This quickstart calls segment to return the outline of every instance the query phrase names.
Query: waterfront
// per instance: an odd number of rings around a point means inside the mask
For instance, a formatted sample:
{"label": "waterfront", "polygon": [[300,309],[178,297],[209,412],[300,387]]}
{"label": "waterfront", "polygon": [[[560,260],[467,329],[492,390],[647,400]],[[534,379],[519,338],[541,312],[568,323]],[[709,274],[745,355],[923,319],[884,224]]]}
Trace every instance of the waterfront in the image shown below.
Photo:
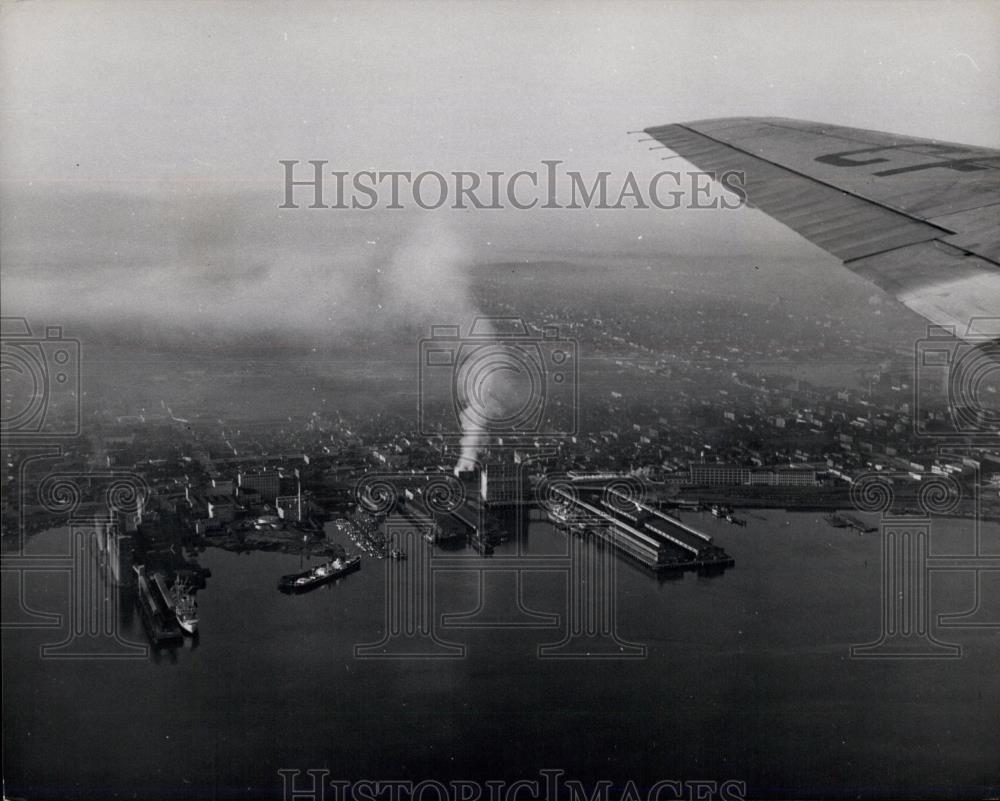
{"label": "waterfront", "polygon": [[[964,658],[950,661],[861,661],[849,659],[849,647],[878,637],[880,537],[832,527],[818,513],[754,512],[745,528],[691,514],[736,559],[736,567],[713,577],[690,573],[661,582],[630,562],[615,558],[619,636],[647,647],[646,659],[556,661],[537,658],[538,645],[560,641],[562,629],[448,628],[440,637],[466,646],[465,658],[423,661],[355,659],[354,645],[380,640],[384,618],[386,561],[365,558],[362,571],[300,597],[278,593],[277,578],[300,568],[298,555],[207,550],[198,559],[213,577],[198,595],[201,637],[138,662],[40,660],[38,646],[61,639],[61,631],[3,631],[5,781],[8,797],[280,798],[282,768],[326,768],[333,778],[531,779],[543,768],[558,768],[587,784],[601,779],[647,787],[660,779],[746,780],[748,797],[775,796],[985,796],[1000,786],[1000,640],[995,629],[938,631],[940,638],[964,645]],[[436,575],[437,612],[462,612],[476,607],[478,573],[454,570]],[[524,603],[540,613],[565,613],[566,577],[552,571],[524,574]],[[960,611],[972,606],[971,578],[955,571],[934,578],[934,613]],[[25,599],[35,610],[66,611],[65,576],[38,573],[30,577]],[[565,554],[567,537],[535,521],[523,546],[527,556]],[[936,552],[967,549],[968,520],[934,520]],[[67,532],[57,529],[32,538],[32,552],[56,553]],[[1000,591],[995,572],[984,577],[984,598],[997,618]],[[144,643],[141,624],[125,604],[122,635]],[[984,542],[996,554],[1000,525],[986,523]],[[4,619],[9,620],[15,601],[5,580]],[[494,561],[514,554],[517,542],[497,546]],[[467,550],[470,567],[492,564]]]}

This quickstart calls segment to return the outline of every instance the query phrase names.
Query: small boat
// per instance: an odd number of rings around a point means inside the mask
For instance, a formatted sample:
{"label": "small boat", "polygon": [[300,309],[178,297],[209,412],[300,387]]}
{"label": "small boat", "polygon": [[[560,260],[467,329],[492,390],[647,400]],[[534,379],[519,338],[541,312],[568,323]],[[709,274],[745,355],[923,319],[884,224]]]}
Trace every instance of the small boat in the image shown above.
{"label": "small boat", "polygon": [[361,558],[358,554],[343,559],[337,558],[300,573],[284,575],[279,582],[279,589],[284,592],[300,592],[309,590],[361,568]]}
{"label": "small boat", "polygon": [[405,560],[407,557],[407,553],[398,548],[392,548],[389,553],[390,558],[397,560]]}
{"label": "small boat", "polygon": [[492,555],[494,551],[493,545],[485,538],[476,536],[469,539],[474,549],[484,556]]}
{"label": "small boat", "polygon": [[569,526],[572,521],[573,517],[572,513],[568,505],[564,504],[554,504],[548,509],[547,513],[549,520],[557,526]]}

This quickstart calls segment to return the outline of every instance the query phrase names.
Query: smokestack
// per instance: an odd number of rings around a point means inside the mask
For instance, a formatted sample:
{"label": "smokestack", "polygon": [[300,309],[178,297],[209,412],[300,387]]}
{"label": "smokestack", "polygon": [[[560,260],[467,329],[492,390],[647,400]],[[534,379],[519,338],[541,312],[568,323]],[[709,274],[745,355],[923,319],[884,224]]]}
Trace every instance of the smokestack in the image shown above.
{"label": "smokestack", "polygon": [[474,469],[477,463],[477,456],[484,445],[483,436],[472,424],[471,417],[467,410],[463,410],[460,414],[462,424],[463,434],[460,443],[460,453],[453,472],[456,478],[461,471]]}
{"label": "smokestack", "polygon": [[295,474],[297,481],[297,521],[302,522],[302,500],[301,483],[300,470],[295,467]]}

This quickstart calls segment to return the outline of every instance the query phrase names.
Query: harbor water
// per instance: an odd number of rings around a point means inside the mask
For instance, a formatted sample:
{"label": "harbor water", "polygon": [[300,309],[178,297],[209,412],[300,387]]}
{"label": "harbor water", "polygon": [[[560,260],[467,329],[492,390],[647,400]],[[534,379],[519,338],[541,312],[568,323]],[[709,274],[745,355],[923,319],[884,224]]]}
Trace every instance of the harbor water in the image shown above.
{"label": "harbor water", "polygon": [[[832,526],[818,513],[770,510],[751,513],[744,528],[692,512],[684,517],[704,529],[735,558],[735,567],[715,575],[681,574],[659,578],[595,544],[580,545],[545,522],[533,521],[525,538],[499,545],[489,558],[468,549],[445,553],[420,540],[404,560],[363,558],[362,570],[299,596],[279,593],[278,578],[325,560],[281,553],[237,553],[209,548],[196,557],[212,576],[198,593],[199,636],[135,659],[42,659],[40,648],[66,638],[65,628],[5,628],[3,635],[4,769],[7,797],[188,799],[282,797],[281,769],[319,769],[347,782],[401,778],[496,780],[538,779],[539,769],[560,769],[588,787],[601,780],[647,788],[659,780],[743,780],[748,797],[914,796],[989,795],[1000,783],[1000,629],[937,627],[936,614],[970,610],[979,592],[983,614],[1000,619],[1000,575],[957,570],[934,573],[931,586],[936,638],[961,645],[961,658],[941,660],[851,659],[850,647],[878,639],[881,623],[880,536]],[[384,658],[394,575],[431,574],[431,608],[412,625],[429,625],[437,658]],[[68,574],[41,570],[4,582],[4,622],[21,619],[24,604],[34,611],[70,616]],[[586,582],[609,591],[599,619],[590,645],[564,645]],[[118,592],[117,633],[126,642],[149,646],[129,589]],[[934,520],[935,551],[967,553],[969,520]],[[66,553],[70,533],[58,528],[31,538],[29,554]],[[983,527],[983,542],[1000,552],[1000,524]]]}

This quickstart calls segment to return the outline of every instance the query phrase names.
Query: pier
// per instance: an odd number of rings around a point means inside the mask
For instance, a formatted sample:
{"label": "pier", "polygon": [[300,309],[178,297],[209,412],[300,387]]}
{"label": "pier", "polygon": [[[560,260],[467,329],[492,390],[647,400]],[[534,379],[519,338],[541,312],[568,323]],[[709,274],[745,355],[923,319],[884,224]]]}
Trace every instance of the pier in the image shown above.
{"label": "pier", "polygon": [[[655,572],[722,569],[734,565],[735,561],[703,531],[621,491],[598,478],[593,484],[574,480],[571,487],[551,486],[553,504],[546,509],[548,519],[559,527],[581,533],[591,533],[617,550]],[[486,556],[492,552],[492,545],[506,538],[504,523],[495,517],[496,510],[487,510],[477,495],[462,497],[463,493],[455,492],[455,504],[446,504],[439,510],[434,508],[426,496],[426,487],[409,481],[400,481],[393,506],[383,512],[400,511],[405,519],[419,530],[426,541],[438,545],[455,545],[469,543]],[[537,501],[527,496],[515,507],[525,509]],[[529,488],[521,487],[521,491],[527,494]]]}
{"label": "pier", "polygon": [[572,530],[593,533],[608,544],[656,572],[690,569],[720,569],[734,565],[735,560],[713,542],[709,535],[646,504],[633,500],[610,487],[606,494],[598,491],[577,495],[553,486],[552,493],[564,501],[563,509],[549,514],[553,521]]}

